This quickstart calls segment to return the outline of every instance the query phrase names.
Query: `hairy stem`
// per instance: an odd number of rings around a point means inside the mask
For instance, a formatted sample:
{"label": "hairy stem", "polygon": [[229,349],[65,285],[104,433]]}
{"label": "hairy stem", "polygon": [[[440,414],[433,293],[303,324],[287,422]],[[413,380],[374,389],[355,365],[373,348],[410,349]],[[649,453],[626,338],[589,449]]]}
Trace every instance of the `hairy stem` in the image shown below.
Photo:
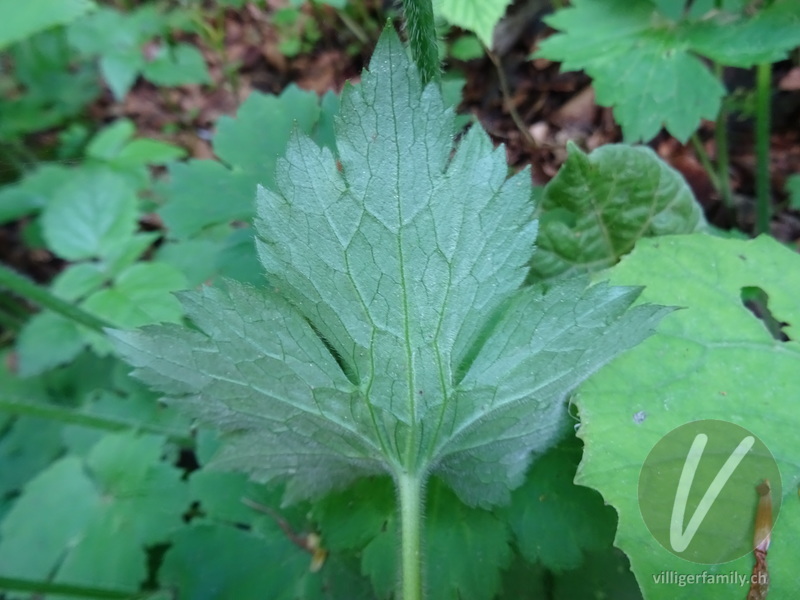
{"label": "hairy stem", "polygon": [[403,473],[397,479],[399,497],[401,522],[401,535],[402,573],[401,581],[402,591],[401,596],[402,600],[423,600],[423,583],[421,575],[422,554],[421,541],[422,526],[423,482],[419,475]]}
{"label": "hairy stem", "polygon": [[403,6],[410,48],[413,59],[419,71],[424,85],[433,81],[440,81],[440,68],[437,38],[436,34],[432,0],[403,0]]}
{"label": "hairy stem", "polygon": [[0,288],[5,288],[14,293],[81,325],[102,333],[104,329],[113,325],[56,296],[44,287],[40,286],[4,265],[0,265]]}
{"label": "hairy stem", "polygon": [[772,67],[771,63],[762,63],[757,66],[756,95],[756,158],[757,162],[756,181],[756,233],[768,233],[770,229],[771,210],[769,154],[770,156],[770,100]]}

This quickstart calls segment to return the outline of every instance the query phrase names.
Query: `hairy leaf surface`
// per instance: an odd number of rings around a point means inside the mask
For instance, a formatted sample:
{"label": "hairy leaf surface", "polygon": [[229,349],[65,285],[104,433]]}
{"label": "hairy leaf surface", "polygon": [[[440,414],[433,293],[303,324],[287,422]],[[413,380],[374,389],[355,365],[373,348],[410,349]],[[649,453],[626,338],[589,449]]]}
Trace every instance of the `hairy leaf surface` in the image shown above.
{"label": "hairy leaf surface", "polygon": [[302,134],[294,135],[277,167],[274,188],[258,190],[256,229],[259,255],[271,287],[263,291],[230,281],[224,289],[208,288],[179,296],[195,329],[166,325],[116,335],[119,347],[140,376],[200,418],[226,432],[225,443],[216,459],[217,466],[248,471],[258,479],[288,478],[287,499],[313,496],[364,475],[382,473],[423,478],[436,472],[468,503],[485,505],[508,500],[510,487],[520,484],[532,452],[544,450],[557,440],[563,428],[565,396],[582,380],[621,351],[644,339],[665,310],[649,306],[628,310],[640,290],[599,285],[587,289],[583,279],[552,286],[522,287],[536,234],[529,174],[522,173],[508,180],[503,148],[495,149],[482,129],[474,126],[454,152],[452,110],[446,109],[437,85],[423,87],[397,36],[385,34],[360,85],[345,92],[336,129],[339,160]]}

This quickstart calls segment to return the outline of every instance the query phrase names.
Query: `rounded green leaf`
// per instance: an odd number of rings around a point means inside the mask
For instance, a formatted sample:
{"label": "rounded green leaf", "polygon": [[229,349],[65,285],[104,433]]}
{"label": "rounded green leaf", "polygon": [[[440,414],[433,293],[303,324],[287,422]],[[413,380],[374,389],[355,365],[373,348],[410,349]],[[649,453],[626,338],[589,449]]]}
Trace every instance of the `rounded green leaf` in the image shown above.
{"label": "rounded green leaf", "polygon": [[[661,546],[646,528],[636,499],[639,473],[649,452],[662,437],[682,424],[703,419],[723,420],[742,426],[764,441],[779,465],[783,487],[783,504],[772,535],[768,561],[772,581],[770,598],[792,598],[800,584],[797,542],[800,537],[800,504],[796,498],[800,476],[800,452],[796,442],[800,411],[796,398],[800,383],[800,347],[796,341],[800,320],[797,292],[800,287],[800,257],[766,236],[750,241],[726,240],[696,234],[641,240],[635,251],[610,271],[613,283],[646,285],[642,300],[684,307],[663,320],[654,336],[586,382],[576,400],[582,420],[580,435],[585,441],[585,452],[577,482],[598,489],[620,515],[616,544],[630,556],[632,568],[647,599],[744,598],[747,590],[733,576],[749,577],[754,561],[752,554],[722,565],[699,565],[676,556]],[[671,574],[704,576],[721,575],[716,585],[696,585],[682,585]],[[744,305],[742,294],[758,310],[762,320]],[[753,295],[754,287],[765,293]]]}
{"label": "rounded green leaf", "polygon": [[43,233],[49,248],[59,256],[68,260],[79,260],[106,256],[118,245],[130,237],[136,229],[137,210],[135,192],[126,180],[106,170],[95,170],[81,173],[56,192],[55,196],[45,209],[42,218]]}

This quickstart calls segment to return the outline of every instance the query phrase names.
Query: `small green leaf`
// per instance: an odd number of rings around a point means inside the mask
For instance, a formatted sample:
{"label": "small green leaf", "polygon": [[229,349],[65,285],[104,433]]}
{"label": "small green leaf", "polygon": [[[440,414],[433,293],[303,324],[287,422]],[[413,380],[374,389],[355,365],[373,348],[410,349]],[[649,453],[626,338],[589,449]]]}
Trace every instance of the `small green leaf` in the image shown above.
{"label": "small green leaf", "polygon": [[56,295],[68,301],[76,301],[99,289],[105,282],[107,278],[97,263],[81,263],[71,265],[61,272],[53,282],[50,291]]}
{"label": "small green leaf", "polygon": [[92,139],[86,149],[86,156],[100,160],[107,161],[114,160],[125,146],[133,137],[136,131],[134,123],[128,119],[118,119],[98,132]]}
{"label": "small green leaf", "polygon": [[611,266],[631,250],[639,238],[698,231],[706,226],[702,210],[682,176],[662,161],[649,148],[607,144],[588,155],[569,143],[567,160],[557,174],[545,187],[539,207],[540,219],[539,250],[533,255],[531,275],[534,280],[545,279],[566,273],[573,274],[597,271]]}
{"label": "small green leaf", "polygon": [[117,50],[101,56],[99,61],[101,73],[118,102],[125,97],[136,80],[145,63],[143,56],[138,48],[131,48],[127,51]]}
{"label": "small green leaf", "polygon": [[136,228],[137,209],[134,191],[124,179],[107,171],[80,172],[61,189],[56,192],[55,196],[43,212],[42,221],[43,232],[49,248],[61,257],[70,260],[79,260],[104,256],[131,236]]}
{"label": "small green leaf", "polygon": [[114,160],[114,164],[127,166],[138,165],[162,165],[175,160],[182,158],[186,155],[186,151],[182,148],[168,143],[157,140],[144,138],[140,138],[132,141],[123,147]]}
{"label": "small green leaf", "polygon": [[321,129],[319,100],[315,93],[301,90],[295,86],[290,86],[279,96],[269,96],[255,92],[240,107],[236,118],[221,116],[213,143],[215,153],[225,164],[209,160],[191,160],[185,163],[177,163],[169,167],[170,179],[163,192],[167,199],[164,207],[159,211],[172,237],[183,239],[199,234],[203,228],[236,220],[251,220],[254,212],[253,198],[258,184],[273,186],[275,161],[285,150],[290,134],[296,127],[310,133],[318,123]]}
{"label": "small green leaf", "polygon": [[84,335],[80,327],[72,321],[49,311],[45,311],[31,318],[21,330],[16,346],[19,358],[19,372],[21,376],[27,377],[39,374],[61,364],[67,363],[78,355],[85,345]]}
{"label": "small green leaf", "polygon": [[73,171],[59,165],[43,165],[17,183],[6,186],[0,189],[0,224],[15,220],[24,215],[35,213],[44,208],[59,189],[71,180]]}
{"label": "small green leaf", "polygon": [[205,61],[199,50],[194,46],[187,44],[181,43],[171,47],[162,46],[155,59],[143,65],[143,76],[156,85],[169,86],[204,83],[211,83],[211,79],[207,69]]}
{"label": "small green leaf", "polygon": [[157,257],[159,261],[172,266],[182,273],[186,279],[188,290],[209,281],[216,273],[216,266],[217,256],[220,251],[220,242],[216,239],[197,238],[175,242],[167,242],[158,248]]}
{"label": "small green leaf", "polygon": [[434,7],[440,15],[452,24],[475,33],[486,46],[492,47],[492,34],[495,26],[504,15],[508,6],[511,4],[511,0],[435,0]]}
{"label": "small green leaf", "polygon": [[452,57],[463,61],[467,61],[482,57],[484,54],[484,49],[480,42],[475,36],[469,35],[463,35],[456,39],[451,45],[449,51]]}
{"label": "small green leaf", "polygon": [[37,2],[21,3],[17,0],[0,0],[0,12],[3,16],[2,23],[0,27],[0,50],[13,43],[23,40],[39,32],[55,26],[67,24],[88,12],[96,6],[92,0],[37,0]]}
{"label": "small green leaf", "polygon": [[180,304],[171,292],[185,288],[185,279],[175,268],[162,263],[149,263],[139,262],[125,269],[114,281],[111,286],[93,294],[81,305],[88,311],[120,327],[136,327],[147,324],[162,322],[179,322],[183,314]]}
{"label": "small green leaf", "polygon": [[119,276],[148,250],[152,247],[159,237],[158,233],[153,232],[151,233],[136,233],[127,240],[121,242],[110,250],[106,255],[102,264],[103,271],[107,278],[115,278]]}
{"label": "small green leaf", "polygon": [[274,175],[274,166],[279,157],[285,152],[287,142],[293,129],[310,132],[320,117],[319,102],[316,95],[291,85],[279,96],[272,96],[254,93],[240,106],[235,119],[223,115],[218,122],[214,145],[215,153],[227,164],[247,172],[254,173],[269,177],[263,184],[268,185]]}
{"label": "small green leaf", "polygon": [[172,237],[182,240],[195,236],[207,227],[236,220],[244,220],[253,217],[253,196],[259,177],[253,173],[238,171],[232,171],[219,162],[208,160],[191,160],[185,163],[174,163],[169,168],[169,181],[163,190],[168,202],[158,211]]}

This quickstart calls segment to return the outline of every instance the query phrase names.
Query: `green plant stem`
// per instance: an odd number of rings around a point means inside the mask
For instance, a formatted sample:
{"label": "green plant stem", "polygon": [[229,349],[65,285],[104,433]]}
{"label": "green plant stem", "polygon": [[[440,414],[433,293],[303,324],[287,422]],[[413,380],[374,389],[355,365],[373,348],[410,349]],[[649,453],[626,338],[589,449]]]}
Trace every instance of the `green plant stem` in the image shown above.
{"label": "green plant stem", "polygon": [[401,580],[402,600],[423,600],[423,586],[421,574],[422,553],[421,542],[423,494],[423,483],[419,475],[403,473],[399,476],[397,482],[399,496],[401,523],[401,561],[402,575]]}
{"label": "green plant stem", "polygon": [[762,63],[757,66],[756,83],[756,158],[757,162],[756,179],[756,234],[766,233],[770,232],[771,209],[770,186],[770,129],[771,125],[770,104],[772,67],[771,63]]}
{"label": "green plant stem", "polygon": [[[728,110],[727,99],[723,99],[719,113],[716,120],[714,133],[715,137],[716,162],[719,185],[718,190],[722,198],[724,206],[731,209],[733,202],[730,181],[730,168],[728,134]],[[724,66],[719,63],[714,63],[714,71],[717,78],[723,85]]]}
{"label": "green plant stem", "polygon": [[74,305],[59,298],[43,287],[38,285],[4,265],[0,265],[0,288],[5,288],[47,309],[51,310],[64,317],[103,334],[105,328],[113,326],[111,324],[93,315]]}
{"label": "green plant stem", "polygon": [[11,414],[38,417],[112,432],[128,430],[140,431],[166,437],[171,441],[183,446],[189,446],[193,445],[193,440],[187,435],[136,421],[128,421],[118,418],[82,413],[75,410],[44,403],[33,402],[5,397],[0,397],[0,410]]}
{"label": "green plant stem", "polygon": [[338,10],[337,14],[341,20],[352,34],[358,39],[361,44],[367,44],[369,41],[369,37],[362,27],[343,10]]}
{"label": "green plant stem", "polygon": [[713,187],[719,192],[721,192],[721,182],[716,170],[696,131],[690,138],[696,154],[701,164],[708,175]]}
{"label": "green plant stem", "polygon": [[727,122],[728,112],[724,100],[716,122],[715,131],[716,158],[719,186],[719,191],[723,200],[724,205],[729,208],[733,206],[733,202],[730,181],[730,166]]}
{"label": "green plant stem", "polygon": [[119,591],[76,585],[63,584],[4,577],[0,577],[0,590],[23,592],[32,592],[44,595],[52,595],[75,596],[87,598],[106,599],[124,599],[143,598],[147,595],[126,593]]}
{"label": "green plant stem", "polygon": [[432,0],[403,0],[404,13],[408,32],[408,38],[412,56],[417,66],[424,84],[434,81],[440,81],[440,68],[438,46],[433,9]]}

